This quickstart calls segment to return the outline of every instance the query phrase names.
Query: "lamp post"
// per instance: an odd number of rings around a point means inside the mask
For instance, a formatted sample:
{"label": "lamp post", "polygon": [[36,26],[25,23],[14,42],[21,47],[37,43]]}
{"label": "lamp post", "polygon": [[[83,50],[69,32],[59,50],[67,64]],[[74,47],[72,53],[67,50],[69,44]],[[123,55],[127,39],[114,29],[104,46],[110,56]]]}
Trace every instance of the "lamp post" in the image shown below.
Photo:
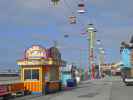
{"label": "lamp post", "polygon": [[103,48],[99,48],[99,76],[101,77],[102,76],[101,67],[101,66],[104,62],[104,54],[105,52]]}
{"label": "lamp post", "polygon": [[97,40],[98,50],[98,77],[101,78],[101,59],[100,61],[101,57],[100,58],[101,54],[100,56],[101,53],[101,49],[103,49],[99,47],[101,47],[101,40]]}
{"label": "lamp post", "polygon": [[87,27],[88,37],[89,51],[89,68],[91,71],[91,79],[94,80],[95,78],[95,70],[94,57],[94,50],[95,38],[95,34],[96,30],[93,26],[93,24],[89,24],[88,29]]}

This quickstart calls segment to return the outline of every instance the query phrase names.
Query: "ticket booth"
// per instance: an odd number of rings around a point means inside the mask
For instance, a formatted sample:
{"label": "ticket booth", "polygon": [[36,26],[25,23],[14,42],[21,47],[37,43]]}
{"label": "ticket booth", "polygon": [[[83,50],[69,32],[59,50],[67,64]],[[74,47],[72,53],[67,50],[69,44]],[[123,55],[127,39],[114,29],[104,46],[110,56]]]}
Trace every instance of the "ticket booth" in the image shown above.
{"label": "ticket booth", "polygon": [[61,57],[56,57],[60,55],[60,53],[58,54],[56,54],[58,49],[54,50],[56,52],[50,52],[54,49],[46,49],[40,46],[36,45],[35,45],[26,50],[24,55],[24,59],[20,60],[17,61],[18,66],[19,64],[21,75],[20,74],[21,81],[25,82],[24,83],[24,86],[26,90],[28,90],[32,92],[32,94],[41,94],[45,92],[46,83],[49,82],[53,82],[52,85],[53,87],[51,88],[59,88],[58,85],[59,84],[55,81],[59,81],[59,69],[62,63]]}

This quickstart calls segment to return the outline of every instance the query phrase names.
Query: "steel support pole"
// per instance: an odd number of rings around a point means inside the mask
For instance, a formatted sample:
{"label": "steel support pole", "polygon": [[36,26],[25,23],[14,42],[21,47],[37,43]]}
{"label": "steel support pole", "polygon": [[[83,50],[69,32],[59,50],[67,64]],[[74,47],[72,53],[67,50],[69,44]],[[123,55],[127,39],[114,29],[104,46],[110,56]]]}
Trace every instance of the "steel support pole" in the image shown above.
{"label": "steel support pole", "polygon": [[[88,36],[88,40],[89,44],[88,42],[89,48],[89,58],[88,56],[89,60],[88,58],[89,62],[89,66],[88,70],[92,72],[89,74],[91,74],[90,77],[92,80],[95,79],[95,69],[94,56],[94,50],[95,38],[95,34],[96,30],[93,26],[93,24],[89,24],[88,29],[87,27]],[[89,70],[89,69],[90,69],[91,70]]]}
{"label": "steel support pole", "polygon": [[88,66],[86,70],[87,72],[86,79],[88,79],[86,80],[91,79],[91,66],[90,53],[90,39],[88,34]]}
{"label": "steel support pole", "polygon": [[89,39],[90,37],[89,42],[89,61],[90,59],[89,63],[90,61],[91,74],[91,79],[94,80],[95,78],[95,70],[94,57],[94,46],[95,34],[92,29],[91,31],[89,31],[88,35],[89,33]]}

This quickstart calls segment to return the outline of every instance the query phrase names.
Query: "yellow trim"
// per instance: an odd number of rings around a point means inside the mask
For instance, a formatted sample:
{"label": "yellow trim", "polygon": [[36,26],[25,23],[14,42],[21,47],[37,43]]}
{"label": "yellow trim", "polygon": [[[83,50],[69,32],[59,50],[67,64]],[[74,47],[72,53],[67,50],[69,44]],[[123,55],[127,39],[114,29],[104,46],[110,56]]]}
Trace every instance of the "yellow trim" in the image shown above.
{"label": "yellow trim", "polygon": [[51,60],[47,63],[50,65],[54,64],[53,63],[53,61]]}
{"label": "yellow trim", "polygon": [[22,77],[21,75],[23,82],[24,80],[24,68],[22,68]]}
{"label": "yellow trim", "polygon": [[38,68],[31,68],[27,67],[29,68],[22,68],[25,69],[42,69],[40,67]]}
{"label": "yellow trim", "polygon": [[43,90],[42,87],[43,87],[42,84],[43,78],[42,80],[43,76],[42,77],[43,73],[42,68],[41,66],[39,73],[39,80],[41,81],[40,85],[41,91]]}
{"label": "yellow trim", "polygon": [[22,61],[18,61],[17,64],[20,65],[34,65],[32,66],[37,65],[45,65],[45,62],[47,65],[47,62],[35,60],[34,61],[30,60],[26,60]]}
{"label": "yellow trim", "polygon": [[20,70],[20,80],[23,81],[23,69],[21,65]]}
{"label": "yellow trim", "polygon": [[60,65],[60,60],[55,59],[57,60],[50,58],[49,59],[45,59],[35,60],[36,59],[32,60],[25,60],[17,61],[17,64],[21,66],[24,66],[29,65],[33,66],[38,65],[36,66],[47,65]]}
{"label": "yellow trim", "polygon": [[42,68],[40,68],[39,73],[39,80],[42,81]]}

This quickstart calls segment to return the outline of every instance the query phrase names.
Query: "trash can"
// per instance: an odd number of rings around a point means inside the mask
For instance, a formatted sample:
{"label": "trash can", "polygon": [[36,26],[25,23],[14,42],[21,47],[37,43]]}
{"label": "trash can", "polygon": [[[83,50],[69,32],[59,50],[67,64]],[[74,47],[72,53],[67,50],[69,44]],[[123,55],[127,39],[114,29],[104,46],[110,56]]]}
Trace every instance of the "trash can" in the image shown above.
{"label": "trash can", "polygon": [[45,88],[45,94],[48,94],[49,92],[49,84],[51,83],[47,82]]}
{"label": "trash can", "polygon": [[67,87],[75,87],[76,85],[76,79],[68,79],[67,82]]}

